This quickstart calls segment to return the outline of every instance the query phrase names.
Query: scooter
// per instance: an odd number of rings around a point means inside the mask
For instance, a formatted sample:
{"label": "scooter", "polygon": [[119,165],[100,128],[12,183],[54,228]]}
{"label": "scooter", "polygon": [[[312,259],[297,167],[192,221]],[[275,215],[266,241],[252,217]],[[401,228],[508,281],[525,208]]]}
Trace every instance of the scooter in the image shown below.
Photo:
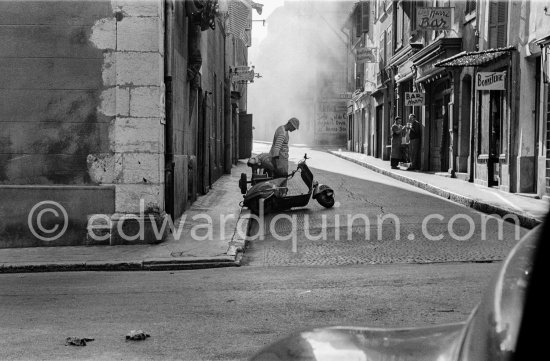
{"label": "scooter", "polygon": [[[298,207],[305,207],[313,197],[319,204],[326,208],[332,208],[335,202],[333,189],[326,185],[320,184],[315,180],[312,173],[306,163],[308,158],[306,153],[303,158],[299,161],[295,170],[285,177],[274,178],[266,174],[260,174],[253,172],[249,181],[247,178],[246,173],[242,173],[239,182],[239,187],[244,197],[242,205],[250,209],[252,213],[258,215],[260,211],[261,204],[263,199],[264,215],[274,211],[280,211]],[[294,177],[295,173],[299,173],[303,181],[308,188],[308,192],[304,194],[294,195],[287,195],[288,189],[286,186],[286,182]],[[249,189],[247,184],[252,184]]]}

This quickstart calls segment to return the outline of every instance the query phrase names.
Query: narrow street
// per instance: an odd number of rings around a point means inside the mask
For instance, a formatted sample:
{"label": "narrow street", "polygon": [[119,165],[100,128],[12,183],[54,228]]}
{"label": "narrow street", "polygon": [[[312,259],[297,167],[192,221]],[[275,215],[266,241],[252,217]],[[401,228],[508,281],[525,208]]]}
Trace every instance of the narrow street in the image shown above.
{"label": "narrow street", "polygon": [[[273,222],[274,214],[268,215],[265,221],[265,235],[261,241],[257,225],[251,230],[251,235],[257,235],[257,239],[251,242],[246,259],[248,265],[268,266],[283,265],[333,265],[409,263],[470,262],[486,262],[502,260],[516,242],[515,226],[507,221],[502,224],[503,236],[499,237],[498,223],[495,219],[487,220],[485,231],[482,226],[484,214],[461,206],[425,191],[371,171],[360,166],[321,151],[293,146],[290,159],[297,162],[306,152],[311,159],[307,161],[317,181],[334,187],[338,207],[326,209],[313,200],[306,209],[289,211],[288,215],[296,218],[297,252],[293,252],[290,219]],[[305,191],[302,180],[297,176],[288,183],[290,195]],[[267,152],[270,146],[256,143],[256,152]],[[355,217],[352,227],[348,227],[348,217]],[[422,222],[427,218],[426,231],[422,229]],[[378,221],[379,216],[388,218],[383,222]],[[527,231],[520,229],[520,237]],[[449,232],[449,222],[452,226]]]}
{"label": "narrow street", "polygon": [[[0,360],[247,360],[262,347],[294,331],[317,326],[348,325],[386,327],[418,326],[465,320],[479,299],[484,288],[498,268],[498,264],[462,264],[451,263],[443,265],[389,265],[305,267],[248,267],[169,272],[100,272],[44,273],[0,275]],[[125,342],[125,335],[132,330],[140,329],[152,335],[146,341]],[[95,338],[85,347],[65,346],[65,339],[69,336]]]}
{"label": "narrow street", "polygon": [[[481,359],[515,356],[544,344],[532,337],[528,325],[538,316],[539,260],[547,258],[540,245],[550,221],[550,0],[461,0],[437,1],[371,0],[0,0],[0,360],[130,360],[245,361],[265,349],[266,359],[379,361]],[[254,173],[262,165],[272,169],[273,178]],[[297,332],[285,348],[273,343]],[[464,322],[428,329],[421,327]]]}
{"label": "narrow street", "polygon": [[[183,359],[188,360],[246,360],[262,347],[295,330],[325,325],[356,325],[378,327],[397,327],[418,326],[465,320],[480,298],[504,256],[515,243],[512,224],[504,224],[504,240],[497,241],[496,222],[488,224],[488,241],[481,241],[478,229],[470,240],[455,241],[447,234],[445,220],[430,220],[430,234],[446,234],[441,241],[429,241],[422,238],[421,222],[428,214],[439,213],[447,220],[456,213],[470,215],[479,229],[480,214],[317,150],[293,147],[290,155],[294,162],[306,151],[311,158],[308,163],[317,179],[334,187],[339,207],[327,210],[314,202],[306,209],[291,211],[300,221],[310,216],[310,233],[322,232],[322,215],[327,215],[327,240],[307,240],[304,222],[297,222],[297,252],[292,251],[292,241],[279,241],[268,231],[264,240],[253,241],[245,255],[244,267],[168,272],[112,272],[43,273],[0,275],[0,320],[0,359],[133,360]],[[341,240],[335,240],[334,215],[344,215],[359,211],[371,220],[370,230],[357,221],[349,241],[344,228]],[[401,221],[401,240],[395,240],[395,226],[387,222],[378,240],[376,222],[378,214],[393,214]],[[151,338],[141,342],[126,342],[123,336],[130,331],[140,329],[151,334]],[[64,347],[65,338],[69,336],[95,338],[85,347]],[[468,224],[457,220],[454,230],[459,235],[465,235]],[[273,229],[281,235],[289,234],[291,228],[282,222]],[[371,240],[365,240],[366,231],[371,231]],[[299,191],[298,185],[289,185],[292,191]]]}

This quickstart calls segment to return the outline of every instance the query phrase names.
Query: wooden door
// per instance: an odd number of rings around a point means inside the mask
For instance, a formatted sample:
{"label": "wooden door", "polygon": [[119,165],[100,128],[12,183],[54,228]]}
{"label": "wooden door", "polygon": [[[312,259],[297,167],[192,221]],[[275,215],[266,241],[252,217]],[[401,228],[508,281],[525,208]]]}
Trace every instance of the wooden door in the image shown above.
{"label": "wooden door", "polygon": [[430,122],[430,165],[429,170],[438,172],[441,171],[441,145],[443,133],[443,98],[435,99],[431,113]]}
{"label": "wooden door", "polygon": [[383,106],[381,105],[376,107],[376,130],[375,128],[376,138],[375,153],[375,157],[380,158],[382,157],[382,146],[383,148],[382,139],[382,128],[383,110]]}
{"label": "wooden door", "polygon": [[441,140],[441,166],[440,170],[444,172],[449,171],[449,155],[450,153],[449,148],[450,144],[449,119],[450,121],[449,112],[450,95],[445,95],[441,108],[442,114],[442,124],[441,131],[442,135]]}

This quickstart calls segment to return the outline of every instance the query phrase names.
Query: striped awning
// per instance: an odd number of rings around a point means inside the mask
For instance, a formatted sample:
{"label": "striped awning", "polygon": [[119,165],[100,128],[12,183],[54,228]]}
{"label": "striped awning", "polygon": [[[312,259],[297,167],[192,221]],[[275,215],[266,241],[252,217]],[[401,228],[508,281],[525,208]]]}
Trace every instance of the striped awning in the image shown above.
{"label": "striped awning", "polygon": [[496,60],[504,56],[509,55],[513,51],[517,49],[513,46],[508,47],[492,49],[482,51],[470,52],[463,52],[440,61],[433,65],[436,67],[465,67],[482,66],[488,63]]}

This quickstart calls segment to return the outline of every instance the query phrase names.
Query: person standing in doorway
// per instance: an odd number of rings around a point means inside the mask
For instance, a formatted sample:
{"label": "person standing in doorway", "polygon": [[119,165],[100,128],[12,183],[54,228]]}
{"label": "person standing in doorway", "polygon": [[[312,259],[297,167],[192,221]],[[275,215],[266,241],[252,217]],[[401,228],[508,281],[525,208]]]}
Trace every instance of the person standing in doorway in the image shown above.
{"label": "person standing in doorway", "polygon": [[392,133],[391,142],[390,164],[392,169],[399,169],[398,165],[401,158],[401,144],[402,134],[403,128],[401,124],[401,117],[396,116],[391,128]]}
{"label": "person standing in doorway", "polygon": [[411,165],[407,170],[420,170],[420,151],[422,135],[422,127],[416,118],[415,114],[410,114],[409,119],[410,123],[408,125],[409,129],[410,147],[410,151]]}
{"label": "person standing in doorway", "polygon": [[289,132],[299,129],[299,120],[293,117],[284,125],[278,127],[275,132],[272,146],[270,152],[274,169],[274,177],[286,177],[288,174],[288,168],[289,148],[288,144],[289,140]]}

